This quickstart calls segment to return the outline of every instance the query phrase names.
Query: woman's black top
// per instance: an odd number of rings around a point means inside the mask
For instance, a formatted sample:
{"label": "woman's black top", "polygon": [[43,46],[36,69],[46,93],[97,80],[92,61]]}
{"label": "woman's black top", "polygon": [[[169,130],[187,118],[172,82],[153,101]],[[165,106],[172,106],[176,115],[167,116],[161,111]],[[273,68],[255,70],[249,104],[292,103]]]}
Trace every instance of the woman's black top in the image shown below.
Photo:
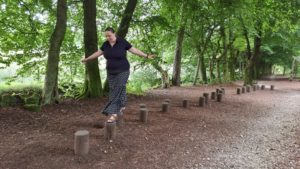
{"label": "woman's black top", "polygon": [[105,41],[100,48],[103,52],[103,54],[105,58],[107,61],[106,68],[108,73],[113,74],[117,74],[121,72],[128,71],[129,71],[130,67],[130,65],[127,59],[127,50],[131,48],[132,46],[128,41],[120,37],[117,37],[116,42],[112,47],[108,41]]}

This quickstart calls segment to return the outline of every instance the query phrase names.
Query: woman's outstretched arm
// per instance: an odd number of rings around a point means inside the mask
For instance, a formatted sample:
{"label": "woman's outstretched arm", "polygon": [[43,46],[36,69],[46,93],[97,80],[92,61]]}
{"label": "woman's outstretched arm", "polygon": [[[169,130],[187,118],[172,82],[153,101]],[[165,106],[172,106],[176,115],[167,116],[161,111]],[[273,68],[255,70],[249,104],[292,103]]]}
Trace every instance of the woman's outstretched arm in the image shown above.
{"label": "woman's outstretched arm", "polygon": [[143,57],[148,58],[153,58],[156,56],[151,54],[151,55],[146,54],[138,49],[134,47],[131,47],[128,51],[132,53],[133,54]]}
{"label": "woman's outstretched arm", "polygon": [[101,50],[99,50],[97,51],[88,57],[86,59],[84,55],[82,59],[81,61],[84,63],[88,62],[87,61],[95,59],[103,54],[103,51]]}

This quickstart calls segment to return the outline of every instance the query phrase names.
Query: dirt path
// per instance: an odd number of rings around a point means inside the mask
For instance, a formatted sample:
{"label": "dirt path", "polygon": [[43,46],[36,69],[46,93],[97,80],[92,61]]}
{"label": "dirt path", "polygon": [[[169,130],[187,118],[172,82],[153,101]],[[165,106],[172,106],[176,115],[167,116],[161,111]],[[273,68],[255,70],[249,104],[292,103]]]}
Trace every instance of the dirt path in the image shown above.
{"label": "dirt path", "polygon": [[[205,91],[214,91],[217,86],[173,88],[166,90],[152,90],[144,97],[130,97],[126,111],[125,126],[118,130],[117,138],[112,144],[104,140],[104,130],[92,127],[95,120],[104,120],[98,112],[106,101],[102,99],[87,100],[78,102],[67,101],[59,105],[45,107],[42,113],[31,113],[18,108],[0,108],[0,168],[14,168],[18,169],[25,168],[89,168],[106,169],[110,168],[117,169],[159,169],[172,168],[176,169],[207,168],[240,168],[245,169],[270,168],[300,168],[300,82],[291,82],[261,81],[260,84],[273,84],[277,87],[275,91],[266,90],[253,92],[239,96],[235,94],[236,85],[225,85],[226,94],[222,103],[212,101],[204,108],[197,107],[198,97]],[[86,129],[90,131],[90,153],[86,159],[75,158],[73,154],[73,133],[79,129]],[[149,124],[142,124],[137,121],[139,103],[146,103],[149,108]],[[160,112],[160,104],[166,98],[172,98],[170,112],[166,114]],[[190,108],[185,109],[181,107],[181,102],[184,97],[192,101]]]}

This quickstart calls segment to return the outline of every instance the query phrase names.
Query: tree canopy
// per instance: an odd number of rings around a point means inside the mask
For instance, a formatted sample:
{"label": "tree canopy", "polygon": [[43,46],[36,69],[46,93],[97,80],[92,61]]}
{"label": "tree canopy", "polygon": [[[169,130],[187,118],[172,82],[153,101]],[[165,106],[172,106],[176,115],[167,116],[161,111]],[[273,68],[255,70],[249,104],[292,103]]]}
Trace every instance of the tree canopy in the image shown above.
{"label": "tree canopy", "polygon": [[[85,13],[84,7],[87,1],[67,1],[67,11],[66,30],[63,36],[57,63],[57,79],[49,80],[57,82],[58,91],[67,97],[92,96],[95,91],[100,92],[94,96],[101,96],[105,89],[105,59],[101,58],[88,67],[79,62],[83,54],[87,55],[96,50],[105,40],[103,33],[104,29],[109,26],[114,28],[136,47],[143,51],[158,55],[154,60],[146,60],[132,55],[128,55],[131,65],[132,74],[130,78],[128,88],[130,92],[140,93],[146,89],[160,86],[166,88],[173,85],[212,83],[220,83],[238,80],[244,80],[245,84],[252,84],[254,80],[273,73],[279,67],[283,74],[292,71],[293,58],[300,55],[300,46],[298,42],[300,37],[299,10],[300,4],[298,0],[285,1],[267,0],[263,1],[255,0],[177,0],[172,1],[166,0],[121,0],[115,1],[95,0],[86,10],[90,11],[92,5],[95,9],[95,28],[85,25],[87,20],[93,26],[93,15]],[[1,81],[7,83],[15,81],[20,83],[29,82],[44,83],[50,55],[51,39],[56,26],[60,26],[57,4],[60,0],[0,0],[1,11],[0,16],[0,77]],[[7,70],[16,70],[7,75]],[[91,89],[86,88],[87,83],[91,85]],[[90,90],[90,94],[85,94]]]}

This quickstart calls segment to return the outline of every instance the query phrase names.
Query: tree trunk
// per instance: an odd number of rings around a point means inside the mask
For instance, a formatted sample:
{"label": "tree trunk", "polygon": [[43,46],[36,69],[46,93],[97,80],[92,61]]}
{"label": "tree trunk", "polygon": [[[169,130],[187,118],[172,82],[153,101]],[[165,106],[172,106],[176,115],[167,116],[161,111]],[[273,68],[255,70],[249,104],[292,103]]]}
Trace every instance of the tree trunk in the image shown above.
{"label": "tree trunk", "polygon": [[252,59],[251,60],[252,55],[250,43],[250,40],[249,40],[247,28],[246,28],[244,24],[243,27],[243,32],[246,42],[247,51],[246,52],[246,57],[248,57],[244,60],[246,60],[246,65],[244,71],[245,71],[244,76],[244,84],[247,85],[252,85],[253,77],[252,69],[251,69],[253,64]]}
{"label": "tree trunk", "polygon": [[157,63],[152,63],[152,66],[159,72],[160,72],[162,79],[162,83],[161,87],[164,88],[168,88],[170,87],[170,83],[169,78],[167,71],[163,70],[163,68]]}
{"label": "tree trunk", "polygon": [[[128,0],[126,7],[124,12],[119,26],[116,34],[120,37],[125,38],[126,36],[127,35],[131,20],[132,20],[133,14],[135,10],[137,4],[137,0]],[[104,91],[106,95],[109,91],[109,88],[108,81],[106,78],[104,85]]]}
{"label": "tree trunk", "polygon": [[217,59],[216,64],[216,69],[218,82],[221,83],[222,79],[221,81],[221,74],[220,65],[220,61],[221,60]]}
{"label": "tree trunk", "polygon": [[235,75],[235,71],[237,63],[237,59],[239,55],[239,51],[235,51],[232,47],[230,50],[229,66],[228,70],[229,68],[230,79],[231,81],[235,81],[236,79]]}
{"label": "tree trunk", "polygon": [[257,79],[258,77],[258,69],[257,69],[259,58],[260,60],[260,53],[261,53],[260,49],[262,42],[262,26],[260,22],[258,21],[256,25],[256,28],[257,34],[254,39],[254,50],[253,55],[251,59],[252,59],[253,64],[251,70],[252,68],[253,79]]}
{"label": "tree trunk", "polygon": [[128,0],[125,11],[124,12],[122,19],[117,31],[117,35],[123,38],[125,38],[128,32],[129,26],[130,28],[130,23],[132,19],[133,15],[134,12],[137,4],[137,0]]}
{"label": "tree trunk", "polygon": [[228,57],[227,55],[228,51],[227,38],[224,25],[221,25],[220,30],[220,34],[222,38],[223,50],[222,54],[220,59],[223,61],[223,78],[226,82],[228,79]]}
{"label": "tree trunk", "polygon": [[182,3],[180,27],[178,31],[176,43],[175,55],[174,59],[173,68],[172,81],[172,85],[176,86],[180,86],[181,82],[181,68],[182,48],[183,44],[184,36],[186,21],[185,16],[184,18],[185,4],[186,4],[183,0]]}
{"label": "tree trunk", "polygon": [[206,70],[204,59],[204,53],[206,52],[207,46],[213,34],[215,27],[208,29],[208,33],[206,37],[204,36],[205,38],[203,46],[200,44],[196,44],[195,46],[197,47],[198,59],[195,75],[193,85],[196,85],[198,79],[199,73],[200,69],[201,70],[201,74],[202,80],[205,84],[207,83],[207,79]]}
{"label": "tree trunk", "polygon": [[201,79],[204,83],[207,83],[206,69],[205,65],[204,60],[203,52],[202,52],[198,50],[198,59],[196,71],[194,80],[193,85],[196,85],[197,83],[198,78],[199,74],[199,70],[200,71]]}
{"label": "tree trunk", "polygon": [[200,58],[200,64],[201,76],[202,80],[206,85],[207,83],[207,79],[206,68],[204,60],[204,56],[203,54]]}
{"label": "tree trunk", "polygon": [[216,59],[216,53],[211,54],[213,55],[209,62],[209,70],[210,82],[211,82],[216,78],[214,72],[214,67]]}
{"label": "tree trunk", "polygon": [[296,74],[296,67],[297,67],[296,63],[296,59],[294,57],[292,64],[290,78],[290,80],[293,80],[295,78]]}
{"label": "tree trunk", "polygon": [[[84,35],[85,53],[86,58],[98,50],[97,30],[96,23],[96,0],[85,0],[84,2],[83,0],[84,20]],[[80,97],[99,97],[103,95],[100,75],[100,71],[98,65],[98,60],[96,59],[94,60],[86,63],[86,67],[84,91],[82,96]]]}
{"label": "tree trunk", "polygon": [[260,53],[262,30],[261,31],[262,26],[260,22],[258,21],[256,24],[257,35],[255,36],[254,41],[254,51],[252,55],[251,49],[249,37],[247,29],[245,26],[242,18],[240,18],[243,27],[243,31],[244,35],[247,45],[247,55],[245,71],[244,78],[244,84],[247,85],[252,85],[253,81],[256,77],[255,76],[255,66],[257,62],[257,58],[259,57]]}
{"label": "tree trunk", "polygon": [[48,58],[47,62],[45,79],[44,86],[42,103],[43,105],[47,104],[51,104],[59,100],[58,91],[58,72],[59,56],[61,47],[65,34],[66,30],[67,16],[67,0],[58,0],[57,3],[57,16],[56,25],[53,33],[50,39],[50,46],[48,54]]}
{"label": "tree trunk", "polygon": [[172,81],[172,85],[176,86],[180,86],[181,82],[180,73],[181,75],[181,66],[182,50],[182,46],[184,37],[184,33],[185,27],[180,27],[179,31],[178,32],[176,44],[176,47],[174,61],[173,68]]}

